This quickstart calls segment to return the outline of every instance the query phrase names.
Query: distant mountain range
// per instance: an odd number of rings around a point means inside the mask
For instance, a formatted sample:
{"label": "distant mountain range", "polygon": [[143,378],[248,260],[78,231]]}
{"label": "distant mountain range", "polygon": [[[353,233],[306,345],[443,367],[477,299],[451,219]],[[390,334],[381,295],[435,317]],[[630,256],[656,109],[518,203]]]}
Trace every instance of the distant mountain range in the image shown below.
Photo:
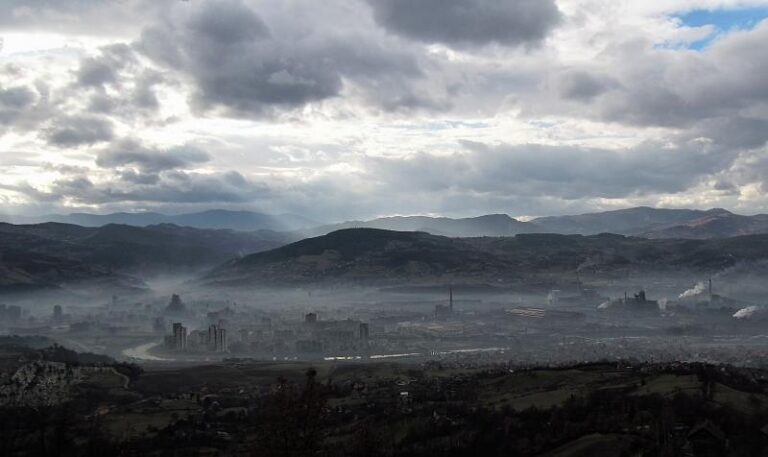
{"label": "distant mountain range", "polygon": [[509,236],[526,233],[549,233],[590,235],[604,233],[610,233],[652,238],[686,238],[697,239],[718,238],[754,234],[768,233],[768,215],[741,216],[723,209],[699,210],[677,209],[658,209],[646,207],[637,207],[628,209],[569,216],[540,217],[529,221],[520,221],[504,214],[495,214],[470,218],[454,219],[442,217],[412,216],[387,217],[364,221],[354,221],[318,227],[302,233],[315,236],[346,228],[372,228],[407,231],[422,231],[437,235],[456,237]]}
{"label": "distant mountain range", "polygon": [[528,221],[518,220],[505,214],[492,214],[467,218],[416,216],[398,216],[323,225],[302,216],[288,214],[272,215],[246,211],[213,210],[189,214],[169,215],[151,212],[99,214],[78,213],[27,218],[6,218],[9,222],[20,223],[58,222],[90,227],[99,227],[110,224],[118,224],[142,227],[161,224],[171,224],[202,229],[225,229],[241,231],[267,230],[285,232],[288,240],[323,235],[337,230],[351,228],[372,228],[401,231],[419,231],[451,237],[512,236],[524,233],[594,234],[611,233],[652,238],[675,238],[704,239],[768,233],[768,215],[743,216],[721,209],[700,210],[636,207],[627,209],[577,215],[541,217]]}
{"label": "distant mountain range", "polygon": [[317,227],[306,232],[313,235],[319,235],[343,229],[354,228],[370,228],[400,231],[421,231],[433,234],[454,237],[495,236],[508,236],[523,233],[540,232],[539,228],[529,223],[520,221],[505,214],[491,214],[476,217],[455,219],[444,217],[412,216],[399,216],[379,218],[367,221],[353,221]]}
{"label": "distant mountain range", "polygon": [[698,239],[721,238],[745,235],[768,233],[768,215],[762,214],[751,216],[745,216],[734,214],[724,210],[711,210],[701,217],[678,224],[645,231],[638,235],[650,238],[677,238]]}
{"label": "distant mountain range", "polygon": [[168,224],[204,229],[226,229],[242,231],[270,230],[277,231],[293,231],[319,225],[319,223],[302,216],[290,214],[272,215],[248,211],[211,210],[201,212],[171,215],[154,212],[139,212],[131,213],[125,212],[106,214],[74,213],[65,215],[57,214],[32,217],[5,217],[5,222],[31,224],[50,222],[56,222],[91,227],[99,227],[110,224],[118,224],[142,227],[151,225]]}
{"label": "distant mountain range", "polygon": [[326,284],[362,284],[447,283],[452,282],[498,284],[504,285],[526,283],[539,276],[553,278],[559,275],[573,276],[575,270],[606,278],[623,277],[637,273],[675,273],[713,274],[741,263],[768,260],[768,235],[755,235],[711,240],[649,239],[610,234],[593,235],[525,234],[500,238],[450,238],[419,232],[400,232],[362,228],[339,230],[323,236],[306,239],[272,250],[229,261],[201,278],[203,284],[224,286],[321,283]]}
{"label": "distant mountain range", "polygon": [[171,273],[195,271],[212,267],[232,258],[280,246],[291,240],[281,233],[267,231],[253,232],[240,232],[229,230],[208,230],[164,224],[141,227],[111,224],[96,228],[57,223],[48,223],[32,225],[16,225],[0,223],[0,291],[57,288],[67,283],[93,281],[142,287],[139,278],[159,273]]}
{"label": "distant mountain range", "polygon": [[568,216],[544,217],[533,219],[530,223],[546,232],[568,234],[584,234],[611,233],[638,236],[648,233],[657,233],[675,227],[691,223],[706,218],[713,218],[733,214],[723,209],[712,209],[707,211],[683,209],[661,209],[646,207],[636,207],[627,209]]}

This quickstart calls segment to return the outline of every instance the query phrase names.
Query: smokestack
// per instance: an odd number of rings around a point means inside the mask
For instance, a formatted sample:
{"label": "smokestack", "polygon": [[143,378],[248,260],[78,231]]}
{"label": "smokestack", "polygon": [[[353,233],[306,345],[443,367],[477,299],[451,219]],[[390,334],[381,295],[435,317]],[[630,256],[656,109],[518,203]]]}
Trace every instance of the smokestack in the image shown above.
{"label": "smokestack", "polygon": [[449,309],[452,314],[453,311],[453,293],[452,286],[449,286]]}
{"label": "smokestack", "polygon": [[708,288],[709,298],[711,301],[713,293],[712,288],[712,280],[713,279],[709,278],[708,283]]}

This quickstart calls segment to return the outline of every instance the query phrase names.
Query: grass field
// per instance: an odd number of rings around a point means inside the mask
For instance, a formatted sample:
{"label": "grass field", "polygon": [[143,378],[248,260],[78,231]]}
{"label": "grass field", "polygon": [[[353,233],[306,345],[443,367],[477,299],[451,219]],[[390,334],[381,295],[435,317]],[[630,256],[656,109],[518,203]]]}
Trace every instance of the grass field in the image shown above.
{"label": "grass field", "polygon": [[[233,364],[208,365],[179,368],[154,369],[143,374],[132,387],[143,394],[152,395],[195,391],[205,386],[212,390],[237,388],[243,386],[265,385],[273,383],[280,377],[290,381],[301,381],[305,376],[306,371],[314,365],[306,363],[253,363]],[[316,369],[321,380],[327,377],[332,367],[327,365],[318,365]]]}
{"label": "grass field", "polygon": [[621,455],[630,450],[637,441],[637,437],[629,435],[611,434],[590,434],[582,437],[558,448],[553,451],[546,454],[541,457],[613,457]]}
{"label": "grass field", "polygon": [[480,400],[487,406],[497,408],[508,406],[518,410],[534,407],[541,409],[545,409],[561,404],[573,396],[583,396],[597,389],[631,384],[634,380],[628,373],[622,372],[583,370],[569,369],[571,370],[537,370],[513,373],[498,379],[489,380],[482,387]]}

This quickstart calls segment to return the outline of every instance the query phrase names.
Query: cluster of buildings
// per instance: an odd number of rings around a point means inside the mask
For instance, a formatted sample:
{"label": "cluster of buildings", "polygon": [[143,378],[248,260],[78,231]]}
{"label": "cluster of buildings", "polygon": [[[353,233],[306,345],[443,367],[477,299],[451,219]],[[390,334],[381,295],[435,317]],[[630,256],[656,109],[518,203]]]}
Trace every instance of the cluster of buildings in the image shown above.
{"label": "cluster of buildings", "polygon": [[172,351],[179,352],[228,352],[227,334],[222,322],[210,325],[207,330],[196,330],[189,333],[187,327],[183,326],[180,322],[172,323],[172,334],[165,336],[165,348]]}
{"label": "cluster of buildings", "polygon": [[8,323],[14,323],[20,319],[22,315],[22,308],[16,305],[12,305],[0,304],[0,321]]}
{"label": "cluster of buildings", "polygon": [[693,313],[704,311],[723,310],[732,310],[731,312],[748,307],[753,304],[744,301],[720,295],[713,292],[713,284],[710,278],[707,283],[699,282],[692,288],[687,290],[674,299],[651,300],[647,297],[645,289],[631,295],[625,292],[623,298],[610,299],[602,301],[598,307],[598,311],[628,312],[636,314],[640,313],[646,315],[658,314],[663,311],[677,311]]}
{"label": "cluster of buildings", "polygon": [[[321,320],[315,312],[306,313],[301,320],[281,320],[274,324],[271,318],[249,319],[235,314],[229,309],[207,313],[204,322],[210,322],[214,319],[222,318],[206,326],[202,324],[203,329],[190,331],[182,322],[174,322],[165,338],[164,350],[172,352],[184,352],[190,355],[209,353],[228,353],[238,355],[300,355],[317,356],[329,353],[344,353],[366,351],[372,334],[369,323],[351,319],[335,320]],[[228,341],[228,329],[233,334],[233,341]],[[158,321],[160,325],[165,325],[163,321]]]}
{"label": "cluster of buildings", "polygon": [[514,296],[507,291],[487,294],[456,298],[453,288],[408,295],[388,292],[358,301],[345,300],[336,294],[294,298],[290,296],[269,297],[258,307],[219,297],[191,299],[186,304],[179,295],[133,302],[115,297],[109,302],[95,306],[70,303],[33,308],[0,305],[0,332],[21,335],[39,334],[53,337],[64,336],[94,350],[120,356],[128,348],[147,346],[147,342],[164,338],[164,344],[141,350],[167,353],[165,358],[186,360],[231,357],[248,357],[270,359],[311,358],[368,358],[391,357],[400,354],[446,354],[469,349],[512,348],[520,358],[531,348],[530,359],[551,360],[550,350],[557,351],[557,356],[593,359],[599,355],[626,354],[608,342],[626,336],[650,338],[648,346],[671,334],[696,335],[728,333],[750,335],[759,331],[757,319],[762,309],[746,309],[736,315],[721,310],[733,301],[715,293],[705,281],[673,300],[654,300],[656,293],[642,291],[621,295],[623,288],[614,287],[614,299],[604,297],[594,289],[584,288],[579,281],[577,289],[554,290],[546,297],[537,289],[535,294]]}
{"label": "cluster of buildings", "polygon": [[320,354],[330,352],[358,351],[366,349],[370,336],[369,324],[352,319],[338,320],[319,320],[316,312],[310,312],[305,315],[303,325],[297,326],[288,326],[273,336],[276,343],[285,345],[293,341],[295,352],[302,354]]}
{"label": "cluster of buildings", "polygon": [[640,290],[631,297],[625,292],[624,296],[625,297],[604,302],[598,306],[598,310],[625,311],[651,313],[657,313],[659,310],[659,302],[655,300],[650,300],[648,299],[644,290]]}

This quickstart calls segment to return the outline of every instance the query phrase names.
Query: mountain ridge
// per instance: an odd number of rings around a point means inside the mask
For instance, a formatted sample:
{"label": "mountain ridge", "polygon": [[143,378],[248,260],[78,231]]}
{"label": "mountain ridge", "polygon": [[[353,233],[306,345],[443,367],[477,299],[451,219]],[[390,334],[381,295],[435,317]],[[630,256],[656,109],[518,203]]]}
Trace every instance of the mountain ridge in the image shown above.
{"label": "mountain ridge", "polygon": [[463,218],[436,217],[424,216],[388,216],[365,221],[350,221],[322,226],[313,229],[307,234],[319,235],[347,228],[371,228],[402,231],[422,231],[438,235],[457,237],[480,236],[506,236],[538,230],[528,222],[520,221],[506,214],[488,214],[473,217]]}
{"label": "mountain ridge", "polygon": [[54,222],[69,223],[86,227],[99,227],[113,223],[142,227],[165,224],[204,229],[226,229],[244,232],[262,231],[285,232],[284,238],[295,239],[317,236],[348,228],[372,228],[401,231],[420,231],[451,237],[512,236],[524,233],[596,234],[611,233],[652,238],[686,238],[695,239],[718,238],[763,233],[768,233],[768,215],[760,214],[749,216],[736,214],[721,208],[705,210],[655,208],[642,206],[616,210],[560,216],[545,216],[523,221],[505,214],[489,214],[472,217],[456,218],[418,215],[410,216],[389,216],[366,220],[357,220],[321,225],[305,217],[286,214],[274,216],[246,211],[213,210],[169,216],[154,212],[98,214],[76,213],[48,217]]}
{"label": "mountain ridge", "polygon": [[327,235],[306,239],[271,250],[231,260],[208,272],[200,278],[200,284],[219,286],[316,284],[374,284],[378,285],[459,281],[490,284],[522,284],[524,278],[572,276],[577,270],[607,278],[649,273],[710,275],[745,262],[768,262],[768,235],[764,234],[711,240],[651,239],[613,234],[584,235],[544,234],[521,234],[509,237],[451,238],[420,232],[401,232],[367,228],[340,229]]}
{"label": "mountain ridge", "polygon": [[522,221],[505,214],[491,214],[465,218],[432,217],[428,216],[391,216],[362,221],[350,221],[322,226],[299,232],[305,236],[317,236],[348,228],[373,228],[404,231],[423,231],[437,235],[456,237],[497,236],[511,236],[527,233],[553,233],[590,235],[602,233],[612,233],[653,238],[681,238],[702,239],[768,233],[768,215],[759,214],[752,216],[739,215],[721,208],[704,210],[653,208],[643,206],[617,210],[561,216],[546,216]]}
{"label": "mountain ridge", "polygon": [[208,230],[164,224],[145,227],[111,224],[95,228],[52,222],[42,224],[20,225],[0,223],[0,290],[18,290],[40,288],[57,288],[67,282],[121,277],[136,278],[159,272],[192,272],[212,267],[234,257],[277,247],[291,240],[286,235],[272,232],[240,232],[229,230]]}
{"label": "mountain ridge", "polygon": [[277,231],[292,231],[319,225],[319,223],[303,216],[285,213],[274,215],[250,211],[237,211],[218,209],[212,209],[204,211],[171,215],[151,211],[143,212],[119,212],[104,214],[83,213],[55,214],[40,216],[27,216],[5,217],[6,223],[16,223],[26,225],[53,222],[65,223],[87,227],[99,227],[110,224],[129,225],[143,227],[161,224],[171,224],[202,229],[226,229],[242,231],[270,230]]}

